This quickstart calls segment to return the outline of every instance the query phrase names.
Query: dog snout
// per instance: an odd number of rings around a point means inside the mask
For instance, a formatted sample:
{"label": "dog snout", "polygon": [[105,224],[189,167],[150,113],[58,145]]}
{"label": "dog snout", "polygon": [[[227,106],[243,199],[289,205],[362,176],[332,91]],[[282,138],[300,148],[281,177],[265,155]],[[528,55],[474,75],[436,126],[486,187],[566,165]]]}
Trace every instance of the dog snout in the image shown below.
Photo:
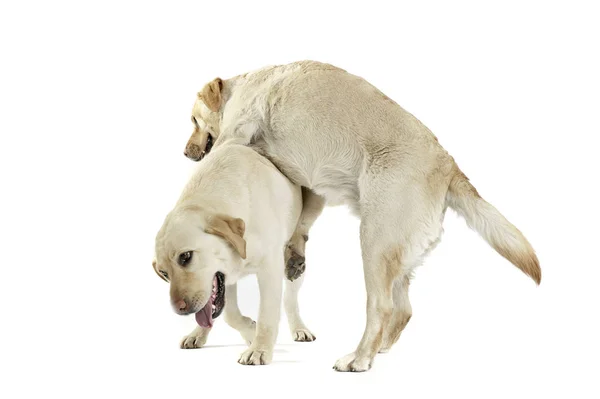
{"label": "dog snout", "polygon": [[192,160],[197,161],[201,159],[202,157],[202,149],[198,145],[190,143],[186,147],[184,151],[184,155],[188,158]]}

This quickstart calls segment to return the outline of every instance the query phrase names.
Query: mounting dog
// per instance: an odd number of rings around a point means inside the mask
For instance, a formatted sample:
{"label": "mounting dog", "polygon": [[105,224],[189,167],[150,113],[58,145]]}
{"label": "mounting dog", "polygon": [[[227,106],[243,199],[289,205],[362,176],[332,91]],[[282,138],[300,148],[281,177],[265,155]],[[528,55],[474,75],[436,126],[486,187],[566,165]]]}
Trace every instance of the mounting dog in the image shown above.
{"label": "mounting dog", "polygon": [[303,61],[285,65],[272,66],[226,80],[216,78],[202,89],[193,108],[192,119],[195,129],[187,144],[185,154],[196,161],[209,150],[208,141],[216,148],[234,144],[248,145],[266,157],[294,183],[303,187],[305,208],[291,242],[301,247],[311,225],[321,211],[324,203],[345,204],[361,219],[360,236],[367,296],[367,322],[362,339],[355,351],[337,361],[334,368],[340,371],[364,371],[370,368],[376,353],[387,351],[398,339],[412,314],[408,296],[409,280],[413,270],[439,242],[446,208],[451,207],[499,253],[539,284],[542,272],[533,249],[522,233],[481,197],[431,131],[416,118],[365,80],[332,65],[311,61]]}

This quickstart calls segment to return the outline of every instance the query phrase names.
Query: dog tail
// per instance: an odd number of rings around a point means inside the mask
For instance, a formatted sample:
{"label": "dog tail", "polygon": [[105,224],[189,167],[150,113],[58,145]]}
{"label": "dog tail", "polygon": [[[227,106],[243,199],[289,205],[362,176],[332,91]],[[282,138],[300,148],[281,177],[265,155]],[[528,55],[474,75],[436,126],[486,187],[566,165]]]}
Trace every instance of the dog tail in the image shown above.
{"label": "dog tail", "polygon": [[497,252],[534,280],[539,285],[541,281],[541,271],[537,257],[531,245],[520,231],[513,225],[493,206],[480,197],[477,191],[456,165],[454,175],[450,183],[446,199],[449,206],[465,219],[468,226],[479,233]]}

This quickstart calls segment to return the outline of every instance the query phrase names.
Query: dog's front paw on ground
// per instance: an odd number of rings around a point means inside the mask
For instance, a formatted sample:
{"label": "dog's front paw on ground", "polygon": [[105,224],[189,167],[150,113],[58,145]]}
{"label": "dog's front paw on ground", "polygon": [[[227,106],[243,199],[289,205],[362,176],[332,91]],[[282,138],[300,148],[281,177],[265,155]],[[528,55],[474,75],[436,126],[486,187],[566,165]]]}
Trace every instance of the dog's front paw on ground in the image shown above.
{"label": "dog's front paw on ground", "polygon": [[298,328],[293,331],[292,334],[294,341],[299,342],[311,342],[316,340],[316,336],[306,328]]}
{"label": "dog's front paw on ground", "polygon": [[203,347],[207,341],[208,333],[211,329],[205,329],[198,326],[193,332],[183,338],[180,343],[180,349],[194,349]]}
{"label": "dog's front paw on ground", "polygon": [[250,348],[242,353],[242,354],[237,362],[243,365],[266,365],[270,363],[272,359],[272,351],[268,350],[264,350],[252,348]]}
{"label": "dog's front paw on ground", "polygon": [[286,277],[288,280],[293,281],[300,277],[304,273],[306,266],[305,257],[300,255],[293,250],[289,259],[286,264],[285,271]]}
{"label": "dog's front paw on ground", "polygon": [[355,353],[351,353],[343,357],[336,362],[333,368],[337,371],[346,372],[361,372],[368,371],[371,367],[371,359],[362,357],[357,357]]}

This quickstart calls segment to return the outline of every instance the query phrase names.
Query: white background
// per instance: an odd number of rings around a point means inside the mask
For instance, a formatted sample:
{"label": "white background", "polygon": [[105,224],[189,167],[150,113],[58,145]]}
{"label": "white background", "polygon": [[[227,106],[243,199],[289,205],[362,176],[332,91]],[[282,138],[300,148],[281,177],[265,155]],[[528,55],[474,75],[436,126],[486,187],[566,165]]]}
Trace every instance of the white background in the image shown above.
{"label": "white background", "polygon": [[[2,2],[0,8],[1,72],[0,76],[1,248],[2,276],[0,280],[2,397],[216,397],[295,397],[324,394],[335,397],[468,398],[598,397],[600,276],[598,215],[599,59],[599,14],[591,2],[497,2],[495,6],[474,2],[418,2],[419,6],[388,2],[227,2],[21,2]],[[378,356],[371,371],[359,375],[333,372],[334,360],[355,349],[364,327],[365,296],[359,250],[358,223],[344,208],[328,208],[313,228],[309,242],[307,279],[300,299],[303,318],[319,339],[313,343],[292,343],[284,318],[272,366],[251,368],[235,363],[244,348],[238,334],[219,320],[205,349],[186,351],[178,349],[179,339],[194,327],[194,318],[174,315],[168,301],[168,286],[150,269],[154,237],[184,183],[193,164],[181,154],[192,128],[189,118],[196,92],[214,76],[225,78],[257,68],[304,59],[326,61],[367,79],[429,126],[484,197],[525,233],[539,255],[544,276],[540,288],[497,254],[450,211],[446,217],[444,240],[418,271],[410,290],[414,315],[399,342],[389,354]],[[254,279],[249,277],[239,288],[243,311],[255,317],[258,294]]]}

